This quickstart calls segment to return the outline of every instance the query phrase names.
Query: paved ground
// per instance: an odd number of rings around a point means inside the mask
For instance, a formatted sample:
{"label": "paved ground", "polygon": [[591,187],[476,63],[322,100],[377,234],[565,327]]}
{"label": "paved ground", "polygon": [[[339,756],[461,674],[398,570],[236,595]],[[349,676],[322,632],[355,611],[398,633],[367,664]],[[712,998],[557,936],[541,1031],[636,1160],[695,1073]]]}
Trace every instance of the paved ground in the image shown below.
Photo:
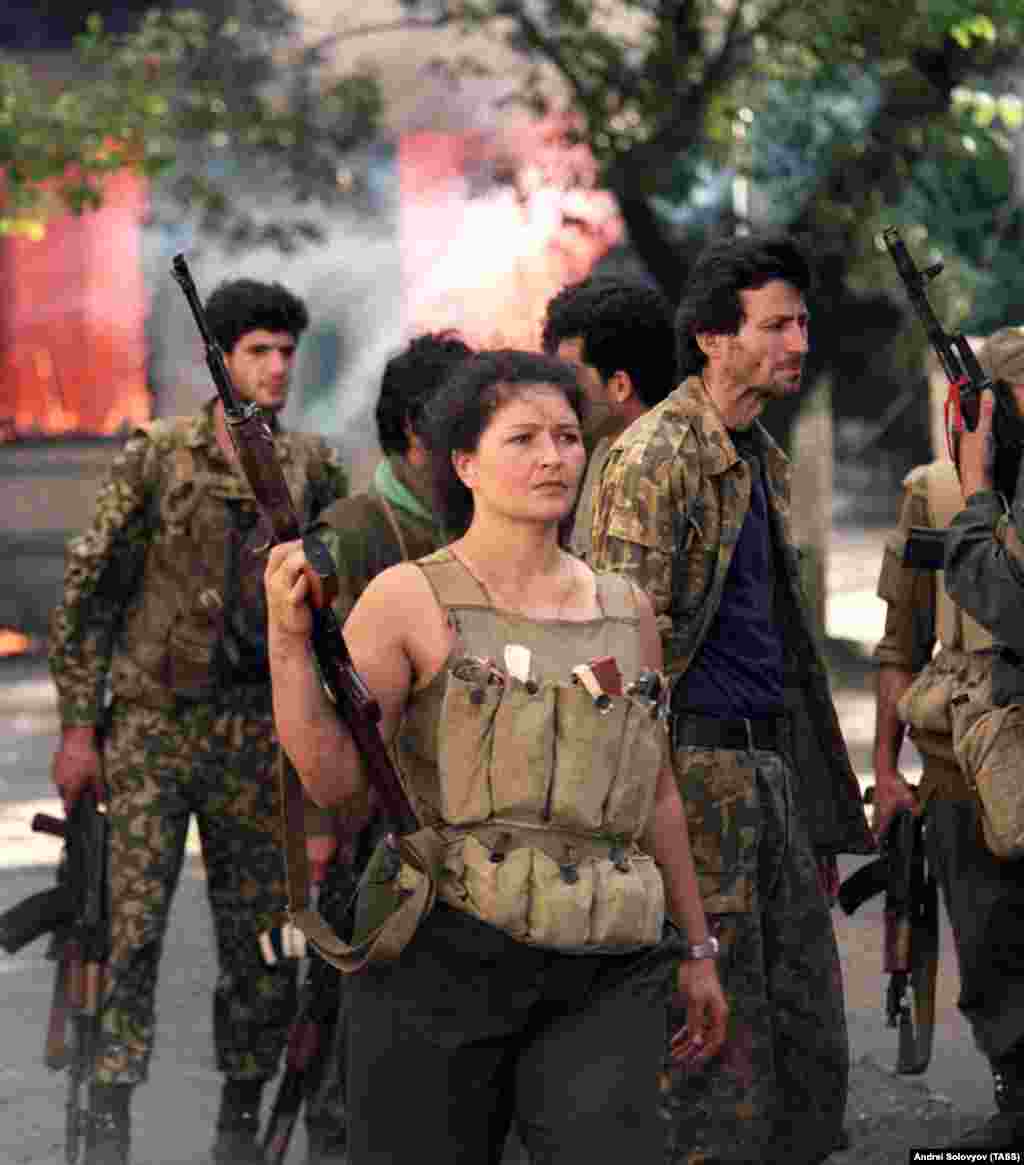
{"label": "paved ground", "polygon": [[[989,1109],[990,1085],[987,1069],[955,1007],[958,983],[948,926],[943,925],[939,988],[939,1020],[932,1066],[923,1081],[896,1078],[887,1070],[894,1060],[895,1034],[886,1028],[882,1012],[881,901],[876,899],[849,920],[837,912],[836,925],[845,973],[849,1025],[855,1065],[848,1123],[856,1141],[852,1149],[831,1159],[838,1165],[906,1162],[908,1146],[937,1147],[956,1129]],[[150,1082],[138,1091],[135,1107],[135,1165],[182,1165],[204,1159],[215,1114],[219,1080],[212,1066],[210,997],[215,974],[202,864],[193,847],[172,913],[158,1000],[160,1031]],[[28,826],[35,811],[61,812],[49,786],[48,769],[56,734],[52,689],[41,661],[0,660],[0,713],[5,729],[0,745],[0,912],[51,882],[60,842],[31,832]],[[0,1165],[54,1165],[62,1159],[63,1075],[50,1074],[41,1062],[52,975],[42,941],[12,957],[0,954],[0,990],[3,996],[3,1047],[0,1051]],[[841,718],[862,780],[869,776],[873,709],[866,653],[880,632],[882,609],[873,594],[883,532],[837,531],[830,560],[829,630]],[[305,1143],[299,1132],[289,1161],[302,1161]],[[913,772],[915,759],[908,745],[907,770]],[[846,861],[844,875],[858,863]]]}

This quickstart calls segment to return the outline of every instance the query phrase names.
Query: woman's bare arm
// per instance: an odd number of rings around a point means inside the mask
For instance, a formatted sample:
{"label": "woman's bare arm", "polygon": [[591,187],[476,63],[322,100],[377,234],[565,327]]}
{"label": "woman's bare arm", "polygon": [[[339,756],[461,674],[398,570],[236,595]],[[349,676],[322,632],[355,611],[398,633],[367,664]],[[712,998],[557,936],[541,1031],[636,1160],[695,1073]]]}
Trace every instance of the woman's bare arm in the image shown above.
{"label": "woman's bare arm", "polygon": [[[709,933],[690,848],[685,812],[672,769],[666,757],[658,775],[654,800],[643,839],[645,849],[655,858],[661,870],[665,887],[667,912],[691,944],[703,943]],[[696,1066],[717,1054],[725,1039],[728,1010],[713,959],[682,960],[677,975],[677,989],[687,1008],[687,1026],[674,1036],[671,1045],[672,1057]],[[644,667],[660,672],[663,660],[661,641],[650,600],[641,595],[640,608],[641,659]]]}
{"label": "woman's bare arm", "polygon": [[[351,735],[321,685],[314,660],[310,638],[312,619],[306,600],[308,585],[304,574],[305,558],[299,542],[273,548],[266,574],[270,655],[275,719],[279,738],[308,793],[318,804],[340,808],[354,818],[367,813],[369,789],[365,770]],[[355,667],[381,708],[380,732],[386,744],[393,737],[405,708],[414,673],[420,673],[436,659],[443,664],[446,642],[434,642],[447,634],[444,618],[421,572],[407,564],[383,572],[370,583],[348,618],[343,632]]]}

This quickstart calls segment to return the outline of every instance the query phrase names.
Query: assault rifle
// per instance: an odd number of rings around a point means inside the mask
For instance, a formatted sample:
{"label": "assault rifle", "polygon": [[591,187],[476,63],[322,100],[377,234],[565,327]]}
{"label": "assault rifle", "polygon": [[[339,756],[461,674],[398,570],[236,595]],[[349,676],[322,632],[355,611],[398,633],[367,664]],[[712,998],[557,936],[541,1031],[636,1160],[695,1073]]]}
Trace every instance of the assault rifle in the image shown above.
{"label": "assault rifle", "polygon": [[934,1036],[935,986],[938,952],[938,903],[935,877],[927,868],[924,853],[922,821],[907,808],[895,814],[883,838],[881,856],[854,872],[840,886],[838,901],[848,915],[876,894],[884,893],[885,932],[883,970],[889,977],[885,998],[885,1011],[888,1025],[898,1029],[897,1073],[907,1075],[923,1074],[930,1061]]}
{"label": "assault rifle", "polygon": [[[882,238],[950,385],[945,407],[946,434],[950,457],[955,461],[954,434],[965,428],[973,432],[978,423],[981,394],[988,389],[994,393],[993,434],[996,449],[994,476],[997,488],[1012,499],[1024,440],[1024,423],[1019,416],[1010,386],[1001,380],[992,381],[980,365],[967,338],[961,333],[951,335],[946,333],[928,301],[926,286],[945,266],[939,261],[922,270],[916,266],[896,228],[891,226],[882,232]],[[905,546],[903,565],[929,570],[942,570],[944,560],[945,531],[912,526]]]}
{"label": "assault rifle", "polygon": [[[85,788],[64,820],[38,813],[32,820],[32,829],[64,838],[64,849],[57,871],[57,886],[20,902],[0,917],[0,944],[10,955],[47,933],[52,935],[51,950],[57,964],[44,1056],[48,1068],[69,1070],[65,1128],[65,1159],[68,1165],[87,1165],[92,1146],[90,1092],[97,1048],[105,966],[109,953],[109,919],[107,899],[108,822],[104,806],[92,788]],[[67,1036],[69,1020],[71,1028],[70,1047]]]}

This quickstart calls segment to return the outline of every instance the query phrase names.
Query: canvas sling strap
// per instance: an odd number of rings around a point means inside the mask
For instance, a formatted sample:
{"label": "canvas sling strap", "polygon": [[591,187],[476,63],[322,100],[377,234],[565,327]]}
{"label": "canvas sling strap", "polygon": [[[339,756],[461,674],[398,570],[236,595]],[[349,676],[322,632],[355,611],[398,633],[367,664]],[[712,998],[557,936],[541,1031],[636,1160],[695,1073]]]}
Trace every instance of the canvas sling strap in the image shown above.
{"label": "canvas sling strap", "polygon": [[[305,796],[298,774],[280,749],[277,763],[284,828],[284,847],[289,918],[325,960],[347,975],[358,972],[371,963],[393,961],[408,944],[419,925],[433,907],[444,842],[435,831],[427,828],[405,836],[387,835],[362,878],[372,878],[382,861],[394,861],[381,896],[382,908],[365,912],[370,918],[365,928],[358,925],[353,943],[345,943],[309,900],[309,864],[306,851]],[[396,517],[385,499],[380,498],[381,508],[395,536],[402,561],[408,561],[408,550]]]}
{"label": "canvas sling strap", "polygon": [[[385,897],[390,909],[382,910],[365,931],[358,928],[351,944],[342,940],[309,900],[309,873],[305,842],[303,789],[297,773],[281,751],[278,763],[285,831],[285,855],[289,918],[325,960],[345,974],[358,972],[371,963],[392,961],[398,957],[435,903],[437,878],[444,842],[436,830],[425,828],[404,836],[389,835],[381,845],[393,847],[394,869],[388,876]],[[372,861],[363,878],[371,876],[375,865]]]}

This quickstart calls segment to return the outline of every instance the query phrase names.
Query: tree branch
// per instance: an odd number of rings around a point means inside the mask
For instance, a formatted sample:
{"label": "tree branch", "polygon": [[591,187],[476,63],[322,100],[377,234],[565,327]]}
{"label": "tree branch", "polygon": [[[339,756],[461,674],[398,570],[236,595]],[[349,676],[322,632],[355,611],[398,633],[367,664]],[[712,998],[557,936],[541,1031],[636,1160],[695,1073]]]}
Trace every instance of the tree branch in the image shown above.
{"label": "tree branch", "polygon": [[327,36],[314,47],[318,49],[330,48],[339,43],[367,36],[411,29],[436,29],[453,23],[454,18],[448,13],[442,13],[435,17],[420,17],[410,16],[392,20],[362,25]]}

